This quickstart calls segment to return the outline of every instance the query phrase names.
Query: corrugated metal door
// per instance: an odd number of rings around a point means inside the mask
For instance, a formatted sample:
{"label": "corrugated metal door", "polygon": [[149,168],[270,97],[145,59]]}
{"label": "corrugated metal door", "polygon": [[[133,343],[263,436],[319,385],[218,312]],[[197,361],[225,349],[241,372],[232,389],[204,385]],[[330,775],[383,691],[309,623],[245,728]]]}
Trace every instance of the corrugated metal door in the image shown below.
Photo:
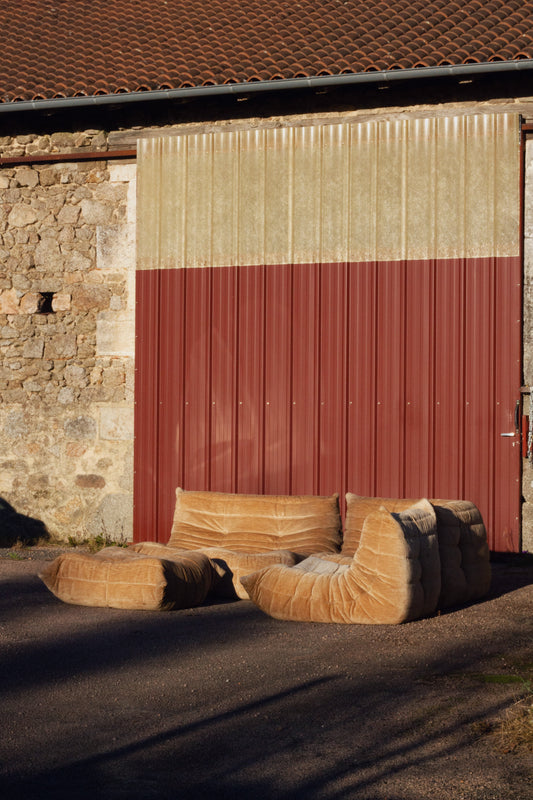
{"label": "corrugated metal door", "polygon": [[515,115],[486,116],[336,125],[171,137],[141,142],[139,156],[135,523],[135,538],[168,540],[176,487],[259,493],[355,493],[385,496],[461,497],[474,500],[483,511],[493,550],[518,548],[520,454],[517,437],[500,436],[514,431],[514,408],[520,389],[519,125]]}

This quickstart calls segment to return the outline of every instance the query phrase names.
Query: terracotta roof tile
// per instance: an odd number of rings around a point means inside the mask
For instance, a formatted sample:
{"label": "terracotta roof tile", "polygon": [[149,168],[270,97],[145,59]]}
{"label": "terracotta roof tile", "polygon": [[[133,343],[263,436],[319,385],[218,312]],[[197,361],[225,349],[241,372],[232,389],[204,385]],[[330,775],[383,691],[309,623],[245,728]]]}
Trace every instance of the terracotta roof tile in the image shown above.
{"label": "terracotta roof tile", "polygon": [[0,102],[66,96],[108,94],[294,78],[441,65],[456,65],[533,58],[533,0],[328,0],[318,3],[308,0],[168,0],[156,3],[150,0],[19,0],[3,4],[0,32]]}

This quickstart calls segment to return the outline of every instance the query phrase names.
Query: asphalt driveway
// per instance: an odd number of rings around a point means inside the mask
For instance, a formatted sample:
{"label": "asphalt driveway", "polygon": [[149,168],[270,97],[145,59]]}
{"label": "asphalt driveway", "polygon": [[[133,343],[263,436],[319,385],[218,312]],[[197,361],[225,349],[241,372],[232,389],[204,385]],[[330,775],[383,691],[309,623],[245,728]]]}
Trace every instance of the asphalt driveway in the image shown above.
{"label": "asphalt driveway", "polygon": [[533,682],[533,559],[515,559],[495,565],[491,595],[484,602],[402,626],[350,626],[280,622],[268,617],[247,601],[219,603],[185,611],[151,613],[63,605],[36,577],[46,553],[2,551],[0,558],[0,797],[4,800],[47,798],[84,800],[234,798],[330,800],[359,797],[368,800],[526,800],[533,796],[533,754],[507,740],[499,725],[521,709],[516,704]]}

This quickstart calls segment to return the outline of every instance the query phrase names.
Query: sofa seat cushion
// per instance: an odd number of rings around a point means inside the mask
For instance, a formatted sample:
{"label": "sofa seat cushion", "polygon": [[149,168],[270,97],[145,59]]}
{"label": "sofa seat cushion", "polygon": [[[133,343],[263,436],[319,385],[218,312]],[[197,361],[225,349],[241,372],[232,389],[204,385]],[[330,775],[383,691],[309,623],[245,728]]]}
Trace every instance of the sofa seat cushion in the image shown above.
{"label": "sofa seat cushion", "polygon": [[180,609],[196,606],[203,602],[212,586],[215,575],[208,557],[200,553],[184,553],[179,560],[169,560],[139,554],[123,548],[114,547],[105,549],[94,555],[73,553],[62,554],[41,571],[39,576],[51,592],[64,602],[80,605],[110,607],[123,609],[162,610]]}
{"label": "sofa seat cushion", "polygon": [[240,580],[242,576],[274,564],[294,565],[304,557],[288,551],[278,550],[262,553],[245,553],[232,551],[219,547],[206,548],[201,551],[185,551],[166,545],[150,542],[144,542],[133,545],[131,549],[137,552],[162,558],[172,559],[176,558],[181,559],[184,553],[191,553],[200,552],[209,558],[216,576],[212,588],[212,593],[216,596],[228,599],[250,599]]}
{"label": "sofa seat cushion", "polygon": [[440,590],[440,566],[436,530],[436,516],[431,504],[424,500],[402,513],[392,514],[382,507],[366,517],[363,527],[360,545],[354,558],[311,556],[293,567],[273,566],[243,577],[241,581],[253,601],[265,612],[278,619],[302,621],[348,623],[396,624],[431,614],[435,611]]}
{"label": "sofa seat cushion", "polygon": [[249,599],[248,593],[242,584],[241,578],[246,575],[272,565],[278,564],[292,566],[303,558],[297,554],[282,550],[275,550],[264,553],[244,553],[232,551],[222,548],[208,548],[203,551],[211,560],[214,564],[218,574],[218,579],[213,588],[213,593],[219,597],[230,598]]}
{"label": "sofa seat cushion", "polygon": [[[441,593],[438,606],[442,609],[472,601],[485,596],[489,589],[491,580],[490,557],[486,531],[479,509],[471,501],[457,500],[436,500],[430,500],[435,510],[437,521],[437,531],[441,564]],[[383,506],[390,512],[403,511],[415,502],[411,499],[368,497],[346,493],[346,515],[342,553],[347,556],[353,555],[357,550],[366,516]]]}
{"label": "sofa seat cushion", "polygon": [[187,491],[177,488],[175,511],[169,542],[170,546],[195,550],[203,550],[210,547],[222,547],[233,552],[262,553],[274,550],[283,550],[306,555],[321,551],[339,552],[341,543],[341,524],[338,498],[337,494],[327,497],[272,495],[254,495],[201,491]]}

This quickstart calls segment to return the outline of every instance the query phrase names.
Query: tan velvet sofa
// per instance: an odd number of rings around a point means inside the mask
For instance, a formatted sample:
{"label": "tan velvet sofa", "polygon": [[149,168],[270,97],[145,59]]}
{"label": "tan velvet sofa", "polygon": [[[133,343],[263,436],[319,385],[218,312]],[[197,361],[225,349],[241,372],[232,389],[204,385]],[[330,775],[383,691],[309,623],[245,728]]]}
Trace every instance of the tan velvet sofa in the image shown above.
{"label": "tan velvet sofa", "polygon": [[260,608],[276,618],[305,621],[394,624],[433,614],[436,610],[481,598],[490,586],[489,553],[484,525],[477,507],[465,501],[423,501],[362,497],[348,493],[346,521],[342,532],[338,497],[251,495],[177,490],[173,522],[168,545],[144,541],[129,548],[107,548],[94,556],[64,554],[40,574],[43,581],[58,598],[71,603],[151,610],[185,608],[200,604],[210,597],[249,598]]}

